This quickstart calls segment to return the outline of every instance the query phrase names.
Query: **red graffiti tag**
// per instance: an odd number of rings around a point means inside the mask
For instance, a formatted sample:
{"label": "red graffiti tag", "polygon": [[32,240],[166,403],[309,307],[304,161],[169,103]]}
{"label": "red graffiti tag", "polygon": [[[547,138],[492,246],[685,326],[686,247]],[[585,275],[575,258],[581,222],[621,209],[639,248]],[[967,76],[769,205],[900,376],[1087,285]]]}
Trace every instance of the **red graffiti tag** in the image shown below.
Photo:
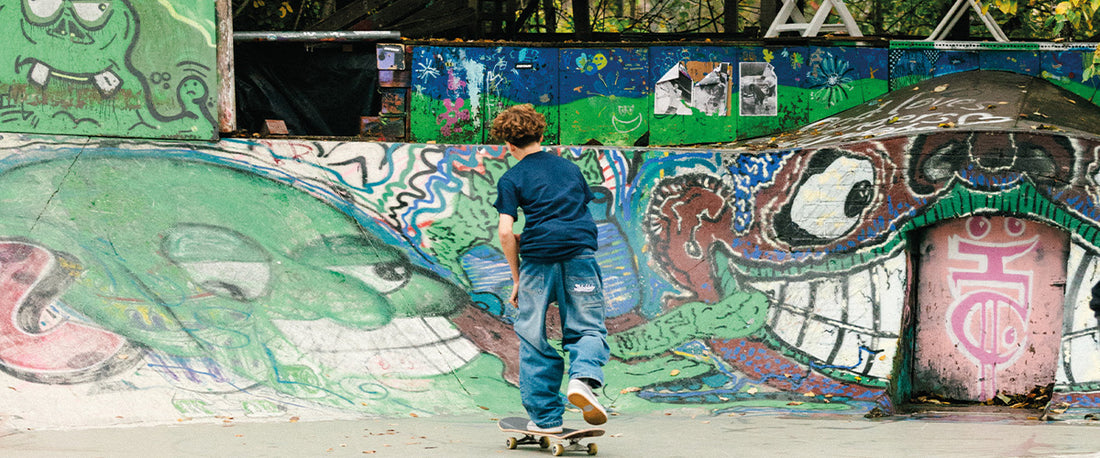
{"label": "red graffiti tag", "polygon": [[655,190],[647,216],[647,222],[651,231],[649,240],[654,259],[676,283],[692,292],[691,297],[670,299],[665,308],[672,308],[694,300],[712,303],[720,299],[720,292],[710,263],[714,261],[710,251],[713,244],[729,240],[733,237],[732,224],[733,213],[730,209],[729,191],[719,179],[707,175],[693,174],[673,178],[663,183]]}

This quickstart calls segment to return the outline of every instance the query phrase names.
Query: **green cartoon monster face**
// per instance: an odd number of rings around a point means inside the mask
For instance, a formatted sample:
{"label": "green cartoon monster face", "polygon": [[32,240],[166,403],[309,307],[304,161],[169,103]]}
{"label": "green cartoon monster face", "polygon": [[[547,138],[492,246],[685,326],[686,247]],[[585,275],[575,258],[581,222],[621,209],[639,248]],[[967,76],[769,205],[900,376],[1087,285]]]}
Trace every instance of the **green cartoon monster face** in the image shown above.
{"label": "green cartoon monster face", "polygon": [[[354,400],[376,395],[382,379],[436,376],[460,369],[480,354],[476,347],[461,336],[448,317],[469,305],[468,295],[438,275],[411,262],[402,250],[363,229],[354,219],[301,190],[253,174],[210,164],[151,158],[85,158],[77,161],[49,161],[12,169],[0,175],[0,198],[7,212],[0,220],[0,254],[20,270],[0,274],[0,281],[24,286],[28,297],[58,297],[54,312],[24,313],[18,303],[11,305],[14,314],[32,317],[21,321],[24,332],[69,332],[51,315],[81,317],[135,344],[181,358],[209,358],[235,375],[293,396],[341,406],[360,405]],[[0,369],[28,380],[66,381],[56,371],[43,380],[43,365],[16,367],[0,350]],[[114,359],[111,355],[56,348],[55,356],[70,350],[74,356],[60,359],[77,380],[87,379],[64,361],[78,361],[95,371],[93,359]],[[10,338],[0,329],[0,348],[5,342],[33,347],[38,342]],[[69,277],[47,283],[28,279]],[[50,323],[34,324],[40,315]]]}
{"label": "green cartoon monster face", "polygon": [[[135,15],[127,2],[119,0],[86,1],[80,0],[22,0],[22,19],[19,23],[20,31],[29,43],[16,63],[17,72],[25,72],[30,83],[45,87],[53,79],[86,82],[93,85],[104,96],[112,95],[123,83],[119,74],[137,30]],[[73,58],[73,52],[79,53],[80,58]]]}

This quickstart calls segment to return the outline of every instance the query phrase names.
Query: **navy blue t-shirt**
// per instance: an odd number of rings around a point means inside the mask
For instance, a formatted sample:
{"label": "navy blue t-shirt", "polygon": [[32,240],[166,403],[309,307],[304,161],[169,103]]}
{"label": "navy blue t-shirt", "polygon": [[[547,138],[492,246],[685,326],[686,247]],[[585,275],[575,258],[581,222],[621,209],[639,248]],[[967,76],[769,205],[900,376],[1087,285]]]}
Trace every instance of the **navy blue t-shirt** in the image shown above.
{"label": "navy blue t-shirt", "polygon": [[510,215],[518,220],[517,207],[523,209],[525,220],[520,247],[520,256],[525,260],[542,263],[558,262],[570,259],[586,248],[597,250],[597,227],[586,206],[594,197],[577,165],[552,153],[540,151],[526,156],[499,179],[497,185],[497,198],[493,206],[501,213]]}

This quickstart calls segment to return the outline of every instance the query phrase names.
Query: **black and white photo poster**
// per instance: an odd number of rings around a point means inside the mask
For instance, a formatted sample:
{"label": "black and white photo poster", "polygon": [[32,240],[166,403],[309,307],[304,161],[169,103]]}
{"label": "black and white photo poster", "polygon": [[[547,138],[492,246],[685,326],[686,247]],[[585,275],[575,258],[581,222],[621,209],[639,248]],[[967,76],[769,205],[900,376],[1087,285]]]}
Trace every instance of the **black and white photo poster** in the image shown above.
{"label": "black and white photo poster", "polygon": [[731,64],[723,62],[718,64],[714,69],[693,86],[692,99],[692,105],[702,113],[711,116],[727,116],[729,111],[729,92],[731,73]]}
{"label": "black and white photo poster", "polygon": [[741,62],[740,66],[739,81],[739,103],[741,116],[776,116],[778,111],[777,85],[777,77],[773,66],[766,62]]}
{"label": "black and white photo poster", "polygon": [[656,84],[654,94],[654,114],[692,115],[691,106],[692,89],[693,82],[686,68],[682,62],[668,70]]}

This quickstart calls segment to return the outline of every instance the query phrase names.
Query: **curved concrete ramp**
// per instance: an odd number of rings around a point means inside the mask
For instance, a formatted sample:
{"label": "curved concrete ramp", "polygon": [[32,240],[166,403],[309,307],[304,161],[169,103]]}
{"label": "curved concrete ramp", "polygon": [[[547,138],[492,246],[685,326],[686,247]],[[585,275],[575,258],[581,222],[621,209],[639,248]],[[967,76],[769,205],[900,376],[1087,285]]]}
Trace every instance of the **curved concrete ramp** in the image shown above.
{"label": "curved concrete ramp", "polygon": [[[183,143],[0,134],[0,317],[0,417],[8,428],[56,428],[259,419],[287,421],[486,412],[498,417],[521,412],[516,380],[516,338],[511,331],[510,276],[495,239],[494,183],[511,163],[501,146],[427,145],[286,140]],[[980,134],[940,125],[866,138],[831,134],[826,142],[805,131],[784,147],[750,151],[562,147],[556,151],[579,164],[598,198],[589,207],[598,222],[612,360],[603,399],[619,412],[640,412],[686,406],[717,412],[892,413],[912,385],[906,323],[911,323],[913,235],[944,220],[995,216],[1055,227],[1069,238],[1060,335],[1041,342],[1016,339],[1022,347],[1057,355],[1055,402],[1081,414],[1099,406],[1100,365],[1088,290],[1098,279],[1096,137],[1077,131],[1091,121],[1048,98],[1036,111],[1067,117],[1065,129],[1001,113],[998,101],[1028,108],[1029,104],[992,96],[906,108],[926,113],[955,108],[1006,118],[1012,123]],[[929,80],[914,92],[935,98],[962,83]],[[901,102],[856,109],[855,114],[884,117]],[[899,108],[880,128],[916,120]],[[1026,267],[1007,262],[1014,274],[1027,275]],[[930,338],[949,347],[952,334]]]}

